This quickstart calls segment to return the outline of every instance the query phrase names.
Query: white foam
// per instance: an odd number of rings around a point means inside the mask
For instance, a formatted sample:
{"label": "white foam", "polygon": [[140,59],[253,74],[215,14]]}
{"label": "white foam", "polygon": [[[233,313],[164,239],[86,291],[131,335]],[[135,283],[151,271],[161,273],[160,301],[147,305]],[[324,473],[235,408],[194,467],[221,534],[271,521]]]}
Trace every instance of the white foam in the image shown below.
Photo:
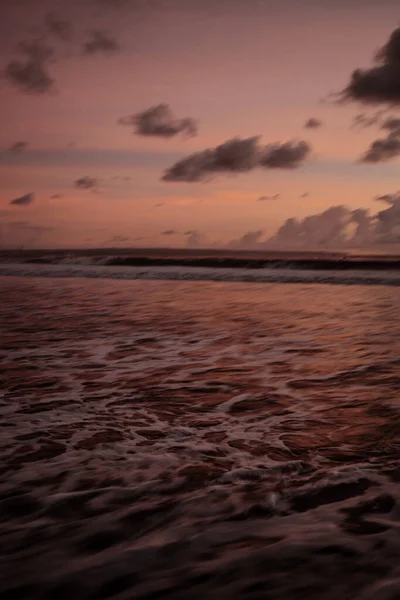
{"label": "white foam", "polygon": [[115,266],[87,265],[85,261],[75,261],[62,264],[28,264],[10,263],[0,264],[0,276],[51,277],[73,278],[77,277],[137,280],[159,280],[218,281],[268,283],[300,283],[358,285],[381,285],[400,286],[400,273],[395,271],[342,271],[304,270],[288,268],[240,269],[172,266],[152,267]]}

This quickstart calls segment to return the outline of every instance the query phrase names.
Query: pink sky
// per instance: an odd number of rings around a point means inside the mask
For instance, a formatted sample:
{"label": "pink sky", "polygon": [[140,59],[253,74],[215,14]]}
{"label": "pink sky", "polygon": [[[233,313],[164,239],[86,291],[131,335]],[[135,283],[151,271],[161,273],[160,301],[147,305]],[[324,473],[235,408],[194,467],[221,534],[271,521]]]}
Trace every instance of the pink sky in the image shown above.
{"label": "pink sky", "polygon": [[[2,87],[0,142],[0,220],[4,244],[52,246],[104,245],[117,235],[128,239],[124,245],[185,245],[187,229],[202,231],[211,242],[226,243],[250,230],[263,229],[270,236],[288,217],[305,217],[335,204],[381,210],[374,197],[398,190],[398,163],[396,159],[375,164],[360,164],[356,162],[372,141],[382,136],[377,127],[355,130],[350,127],[354,116],[362,111],[371,114],[380,109],[351,103],[342,107],[323,100],[330,93],[344,89],[354,68],[371,66],[374,52],[385,43],[400,21],[398,2],[284,0],[278,3],[260,0],[208,2],[161,0],[153,8],[137,7],[135,0],[125,0],[118,8],[99,0],[77,0],[66,9],[63,2],[17,0],[1,17],[3,69],[17,55],[15,43],[37,37],[49,7],[73,25],[73,41],[50,40],[56,51],[56,59],[48,67],[55,79],[54,90],[43,94],[30,94],[5,81]],[[262,143],[305,140],[312,145],[312,155],[298,169],[257,169],[233,175],[221,174],[210,182],[161,182],[162,173],[180,159],[238,136],[243,138],[260,134]],[[120,117],[139,112],[165,102],[178,118],[192,117],[198,122],[198,135],[187,140],[178,135],[167,139],[133,134],[132,128],[116,124]],[[91,29],[104,30],[120,44],[118,52],[82,56],[81,48]],[[86,175],[99,180],[98,192],[74,188],[74,181]],[[10,205],[11,200],[34,192],[36,201],[28,205]],[[304,129],[304,122],[312,116],[324,122],[320,129]],[[27,149],[17,154],[7,150],[17,141],[26,141]],[[259,196],[280,194],[278,199],[259,202]],[[161,232],[175,229],[180,233],[167,239]],[[27,222],[29,226],[13,226],[12,222]]]}

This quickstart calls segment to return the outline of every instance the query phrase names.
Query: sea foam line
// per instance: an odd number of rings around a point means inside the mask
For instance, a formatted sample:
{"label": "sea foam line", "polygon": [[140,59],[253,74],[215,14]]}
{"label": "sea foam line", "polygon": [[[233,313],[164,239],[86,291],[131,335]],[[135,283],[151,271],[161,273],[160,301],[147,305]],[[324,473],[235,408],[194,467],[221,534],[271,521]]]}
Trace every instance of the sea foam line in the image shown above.
{"label": "sea foam line", "polygon": [[257,270],[201,267],[184,267],[180,266],[160,267],[121,267],[97,265],[93,266],[87,265],[53,264],[42,265],[33,264],[8,263],[0,265],[0,276],[75,278],[93,278],[135,280],[156,280],[242,282],[267,283],[301,283],[355,285],[377,285],[400,286],[400,273],[394,272],[359,271],[355,272],[332,271],[266,268]]}

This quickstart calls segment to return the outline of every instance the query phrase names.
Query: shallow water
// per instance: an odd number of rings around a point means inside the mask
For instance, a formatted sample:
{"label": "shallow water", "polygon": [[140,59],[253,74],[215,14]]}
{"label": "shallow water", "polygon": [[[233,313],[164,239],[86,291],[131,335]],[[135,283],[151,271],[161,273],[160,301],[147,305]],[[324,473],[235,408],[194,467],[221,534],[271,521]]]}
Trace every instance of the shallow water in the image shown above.
{"label": "shallow water", "polygon": [[400,598],[399,537],[400,443],[399,427],[400,383],[400,293],[396,287],[329,285],[67,279],[0,277],[1,527],[0,591],[14,598],[264,598],[329,598],[393,599]]}

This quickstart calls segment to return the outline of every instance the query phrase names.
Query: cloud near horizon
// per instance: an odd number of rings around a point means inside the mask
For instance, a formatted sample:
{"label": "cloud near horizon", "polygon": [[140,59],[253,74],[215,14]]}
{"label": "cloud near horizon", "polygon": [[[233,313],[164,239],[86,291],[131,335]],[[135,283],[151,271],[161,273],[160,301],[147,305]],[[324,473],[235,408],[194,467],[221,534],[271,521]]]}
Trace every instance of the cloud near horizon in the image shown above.
{"label": "cloud near horizon", "polygon": [[262,241],[261,230],[244,234],[239,240],[234,240],[227,245],[231,247],[253,249],[325,249],[370,248],[380,244],[395,243],[400,243],[400,192],[374,197],[378,201],[384,202],[390,206],[375,215],[371,215],[368,209],[361,208],[353,210],[342,205],[332,206],[320,213],[314,214],[301,219],[293,217],[286,220],[273,236]]}
{"label": "cloud near horizon", "polygon": [[281,196],[280,192],[275,194],[271,195],[264,195],[259,197],[258,200],[261,201],[278,200]]}
{"label": "cloud near horizon", "polygon": [[195,182],[211,180],[213,176],[223,173],[247,173],[257,167],[269,169],[296,169],[306,160],[311,151],[311,147],[306,141],[291,141],[284,143],[271,143],[263,146],[259,144],[260,136],[255,136],[243,139],[237,137],[229,140],[217,147],[193,154],[186,158],[179,161],[165,171],[162,180],[169,182]]}
{"label": "cloud near horizon", "polygon": [[187,237],[187,241],[186,243],[188,248],[195,248],[199,247],[204,246],[205,243],[207,238],[206,238],[205,234],[200,231],[196,230],[188,230],[190,231],[186,231],[184,235],[188,236]]}
{"label": "cloud near horizon", "polygon": [[9,152],[16,153],[20,153],[26,150],[27,146],[28,146],[27,142],[23,141],[18,141],[20,142],[16,142],[13,144],[8,148]]}
{"label": "cloud near horizon", "polygon": [[119,119],[118,123],[127,126],[133,126],[135,135],[146,136],[152,136],[166,138],[170,138],[180,134],[185,134],[189,137],[197,136],[198,130],[196,121],[192,118],[187,117],[180,119],[176,118],[168,104],[161,103],[161,104],[154,106],[142,111]]}

